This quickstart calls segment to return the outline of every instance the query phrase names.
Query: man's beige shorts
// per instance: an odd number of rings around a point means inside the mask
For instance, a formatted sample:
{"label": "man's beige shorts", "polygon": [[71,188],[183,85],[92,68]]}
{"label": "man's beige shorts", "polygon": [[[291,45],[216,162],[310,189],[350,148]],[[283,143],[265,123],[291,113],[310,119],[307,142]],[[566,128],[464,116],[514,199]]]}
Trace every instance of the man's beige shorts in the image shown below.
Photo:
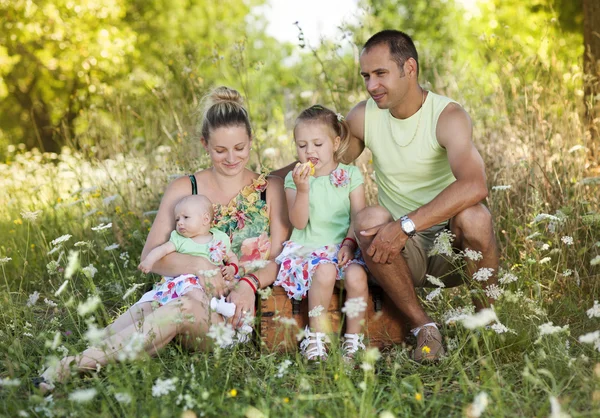
{"label": "man's beige shorts", "polygon": [[437,233],[448,228],[448,223],[437,225],[418,233],[412,238],[408,239],[404,248],[401,253],[404,257],[412,274],[413,282],[416,287],[436,287],[430,283],[425,279],[427,274],[438,278],[449,287],[457,286],[463,283],[462,269],[459,265],[455,266],[451,263],[442,255],[437,255],[429,257],[427,254],[433,246]]}

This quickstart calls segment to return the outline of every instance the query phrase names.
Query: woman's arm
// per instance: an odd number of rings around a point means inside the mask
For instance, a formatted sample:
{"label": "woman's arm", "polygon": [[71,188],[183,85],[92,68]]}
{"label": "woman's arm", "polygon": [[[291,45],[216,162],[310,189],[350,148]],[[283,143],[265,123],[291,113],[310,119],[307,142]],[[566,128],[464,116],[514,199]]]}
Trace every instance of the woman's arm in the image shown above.
{"label": "woman's arm", "polygon": [[[274,260],[281,252],[283,248],[283,242],[287,240],[291,232],[291,228],[289,220],[286,199],[284,193],[283,182],[280,178],[269,176],[268,181],[267,202],[269,209],[270,237],[271,244],[270,249],[270,259]],[[272,282],[264,285],[264,287],[272,283]]]}
{"label": "woman's arm", "polygon": [[[142,261],[146,258],[150,251],[168,240],[171,232],[175,226],[174,206],[184,197],[190,195],[191,187],[189,178],[185,176],[173,181],[167,188],[160,204],[158,212],[149,233],[141,255]],[[173,252],[164,257],[156,262],[153,267],[152,272],[160,275],[173,276],[177,276],[183,274],[194,274],[199,271],[206,270],[211,270],[215,267],[205,258],[182,254]]]}

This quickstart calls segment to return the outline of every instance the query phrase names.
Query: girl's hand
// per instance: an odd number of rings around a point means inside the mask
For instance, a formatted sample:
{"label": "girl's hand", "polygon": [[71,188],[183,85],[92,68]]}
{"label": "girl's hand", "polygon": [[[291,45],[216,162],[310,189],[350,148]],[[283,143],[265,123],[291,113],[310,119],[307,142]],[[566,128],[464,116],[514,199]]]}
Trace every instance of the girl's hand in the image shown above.
{"label": "girl's hand", "polygon": [[292,172],[292,177],[295,184],[298,192],[309,192],[309,180],[311,169],[307,165],[298,163]]}
{"label": "girl's hand", "polygon": [[354,252],[349,245],[342,245],[339,251],[337,256],[338,258],[338,266],[341,267],[345,265],[354,258]]}
{"label": "girl's hand", "polygon": [[234,280],[235,276],[235,269],[233,266],[229,265],[225,265],[221,267],[221,273],[223,277],[226,281],[230,281]]}
{"label": "girl's hand", "polygon": [[231,291],[226,300],[236,305],[236,311],[233,317],[230,318],[233,328],[240,328],[244,323],[242,319],[248,315],[254,317],[255,303],[256,297],[250,285],[244,281],[240,281],[236,287],[236,288]]}

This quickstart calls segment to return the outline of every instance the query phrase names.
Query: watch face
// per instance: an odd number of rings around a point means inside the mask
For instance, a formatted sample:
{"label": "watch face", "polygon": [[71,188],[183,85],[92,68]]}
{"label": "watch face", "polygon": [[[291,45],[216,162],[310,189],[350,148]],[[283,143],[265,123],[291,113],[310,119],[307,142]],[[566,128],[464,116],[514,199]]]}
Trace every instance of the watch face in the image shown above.
{"label": "watch face", "polygon": [[414,224],[410,221],[404,221],[402,224],[402,226],[405,231],[405,232],[410,233],[414,232],[415,228],[414,229]]}

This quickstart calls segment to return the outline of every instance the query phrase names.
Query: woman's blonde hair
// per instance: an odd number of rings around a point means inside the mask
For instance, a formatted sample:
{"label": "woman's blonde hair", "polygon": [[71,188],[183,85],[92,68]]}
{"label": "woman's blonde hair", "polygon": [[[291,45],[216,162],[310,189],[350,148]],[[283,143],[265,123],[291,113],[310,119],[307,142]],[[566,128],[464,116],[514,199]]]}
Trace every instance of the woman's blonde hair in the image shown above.
{"label": "woman's blonde hair", "polygon": [[242,97],[238,91],[224,86],[219,86],[203,98],[202,115],[199,133],[204,140],[208,141],[211,133],[218,128],[225,127],[244,126],[249,137],[252,137],[251,127],[248,112],[244,106]]}
{"label": "woman's blonde hair", "polygon": [[334,160],[337,162],[343,161],[343,157],[349,146],[350,132],[349,125],[341,114],[335,112],[321,105],[316,104],[310,107],[301,112],[295,121],[294,132],[294,136],[297,127],[300,123],[309,122],[321,122],[331,128],[335,135],[340,137],[340,144],[338,148],[334,153]]}

